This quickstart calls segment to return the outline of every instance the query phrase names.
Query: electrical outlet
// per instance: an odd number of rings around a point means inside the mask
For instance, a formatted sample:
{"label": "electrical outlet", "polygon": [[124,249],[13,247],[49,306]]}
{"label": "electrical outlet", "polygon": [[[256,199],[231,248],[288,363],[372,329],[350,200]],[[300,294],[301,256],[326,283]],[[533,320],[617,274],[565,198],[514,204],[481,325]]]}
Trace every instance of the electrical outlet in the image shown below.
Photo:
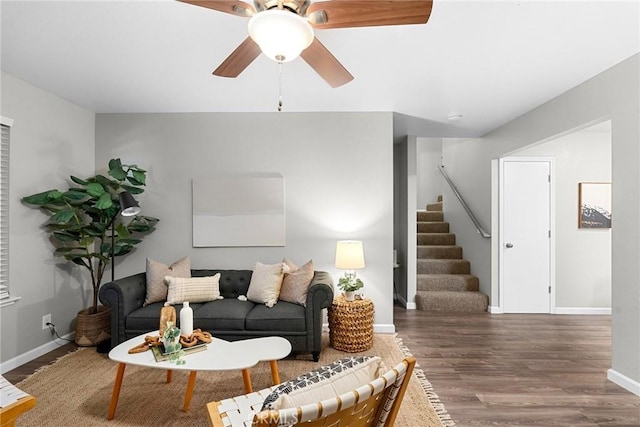
{"label": "electrical outlet", "polygon": [[49,328],[50,327],[46,324],[48,323],[51,323],[51,314],[47,314],[42,317],[42,329],[44,330],[48,330]]}

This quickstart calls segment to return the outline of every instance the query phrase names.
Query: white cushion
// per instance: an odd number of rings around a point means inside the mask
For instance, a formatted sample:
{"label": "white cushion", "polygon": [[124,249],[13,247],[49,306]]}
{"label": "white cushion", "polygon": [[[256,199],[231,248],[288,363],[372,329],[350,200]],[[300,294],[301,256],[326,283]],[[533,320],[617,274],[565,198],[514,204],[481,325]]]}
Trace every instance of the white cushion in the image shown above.
{"label": "white cushion", "polygon": [[191,269],[189,257],[184,257],[168,266],[164,264],[147,258],[146,263],[146,296],[144,304],[145,305],[166,300],[168,291],[167,286],[164,280],[165,276],[182,277],[191,277]]}
{"label": "white cushion", "polygon": [[182,278],[167,276],[165,277],[168,287],[167,303],[172,305],[182,303],[186,301],[194,303],[212,301],[218,299],[222,299],[219,289],[220,272],[213,276]]}
{"label": "white cushion", "polygon": [[257,262],[254,266],[252,275],[248,290],[246,295],[248,300],[257,303],[263,303],[268,307],[273,307],[277,302],[285,271],[289,271],[289,267],[283,263],[268,265]]}
{"label": "white cushion", "polygon": [[384,372],[384,364],[379,356],[358,356],[340,359],[333,363],[309,372],[277,386],[265,400],[263,404],[262,410],[271,409],[277,410],[300,406],[332,398],[367,384],[379,376]]}

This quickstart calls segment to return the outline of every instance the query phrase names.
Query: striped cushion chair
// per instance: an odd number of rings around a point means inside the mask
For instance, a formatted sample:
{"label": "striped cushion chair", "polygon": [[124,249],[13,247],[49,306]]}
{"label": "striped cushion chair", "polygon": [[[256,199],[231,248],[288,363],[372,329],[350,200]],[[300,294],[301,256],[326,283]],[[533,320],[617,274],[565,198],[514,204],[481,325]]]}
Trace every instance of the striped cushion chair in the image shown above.
{"label": "striped cushion chair", "polygon": [[275,427],[301,425],[312,427],[318,426],[381,427],[393,426],[416,362],[415,358],[409,356],[396,366],[374,380],[355,389],[332,398],[306,404],[297,407],[277,410],[261,410],[263,402],[277,386],[232,398],[206,404],[212,427]]}

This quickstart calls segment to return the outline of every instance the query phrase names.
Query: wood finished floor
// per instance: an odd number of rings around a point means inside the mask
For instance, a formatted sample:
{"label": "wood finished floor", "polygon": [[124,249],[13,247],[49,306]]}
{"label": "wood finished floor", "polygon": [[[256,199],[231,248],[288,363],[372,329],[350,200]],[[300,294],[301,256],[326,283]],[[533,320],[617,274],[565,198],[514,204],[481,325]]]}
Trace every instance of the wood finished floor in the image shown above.
{"label": "wood finished floor", "polygon": [[[610,316],[499,315],[479,314],[435,314],[395,307],[394,312],[396,328],[399,336],[415,356],[435,390],[458,426],[640,426],[640,398],[607,380],[606,373],[610,365]],[[36,370],[75,348],[75,344],[67,344],[54,351],[5,374],[5,378],[15,384]]]}
{"label": "wood finished floor", "polygon": [[397,307],[393,310],[397,333],[412,352],[458,427],[492,425],[513,426],[640,426],[640,398],[607,380],[606,376],[611,362],[610,340],[611,336],[610,316],[520,315],[460,314],[435,314]]}

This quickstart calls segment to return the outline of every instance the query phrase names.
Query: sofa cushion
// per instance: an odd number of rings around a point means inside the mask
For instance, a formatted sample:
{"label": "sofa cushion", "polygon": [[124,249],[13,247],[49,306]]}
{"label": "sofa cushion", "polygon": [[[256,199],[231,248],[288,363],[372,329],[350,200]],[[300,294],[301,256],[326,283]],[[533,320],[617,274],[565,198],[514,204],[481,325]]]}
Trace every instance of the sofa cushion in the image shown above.
{"label": "sofa cushion", "polygon": [[284,274],[282,285],[280,290],[279,299],[283,301],[295,303],[302,305],[306,307],[306,302],[309,286],[314,275],[314,270],[313,261],[309,260],[306,264],[298,268],[293,262],[286,258],[282,261],[289,266],[290,271]]}
{"label": "sofa cushion", "polygon": [[143,307],[132,312],[126,317],[126,329],[134,331],[151,331],[159,329],[160,317],[160,312],[165,303],[162,302],[156,302],[143,306]]}
{"label": "sofa cushion", "polygon": [[245,330],[245,320],[249,312],[254,308],[255,304],[249,301],[241,301],[237,299],[225,298],[226,299],[207,302],[194,309],[194,318],[193,322],[194,328],[199,328],[206,331],[212,331]]}
{"label": "sofa cushion", "polygon": [[306,331],[305,313],[305,308],[297,304],[280,301],[274,306],[270,308],[260,304],[256,304],[254,308],[247,314],[246,321],[246,330],[251,331],[297,332],[302,332]]}
{"label": "sofa cushion", "polygon": [[166,300],[168,289],[164,280],[165,276],[184,277],[191,277],[190,260],[187,256],[168,266],[164,264],[147,258],[146,261],[146,296],[144,304],[145,305]]}
{"label": "sofa cushion", "polygon": [[268,307],[273,307],[277,302],[285,271],[288,271],[288,267],[285,263],[280,263],[268,265],[256,262],[254,266],[250,284],[246,296],[248,300],[257,303],[263,303]]}
{"label": "sofa cushion", "polygon": [[219,283],[220,273],[213,276],[183,278],[168,276],[164,278],[168,286],[167,303],[172,305],[182,303],[186,301],[191,302],[203,302],[212,301],[217,299],[221,299],[219,288]]}

